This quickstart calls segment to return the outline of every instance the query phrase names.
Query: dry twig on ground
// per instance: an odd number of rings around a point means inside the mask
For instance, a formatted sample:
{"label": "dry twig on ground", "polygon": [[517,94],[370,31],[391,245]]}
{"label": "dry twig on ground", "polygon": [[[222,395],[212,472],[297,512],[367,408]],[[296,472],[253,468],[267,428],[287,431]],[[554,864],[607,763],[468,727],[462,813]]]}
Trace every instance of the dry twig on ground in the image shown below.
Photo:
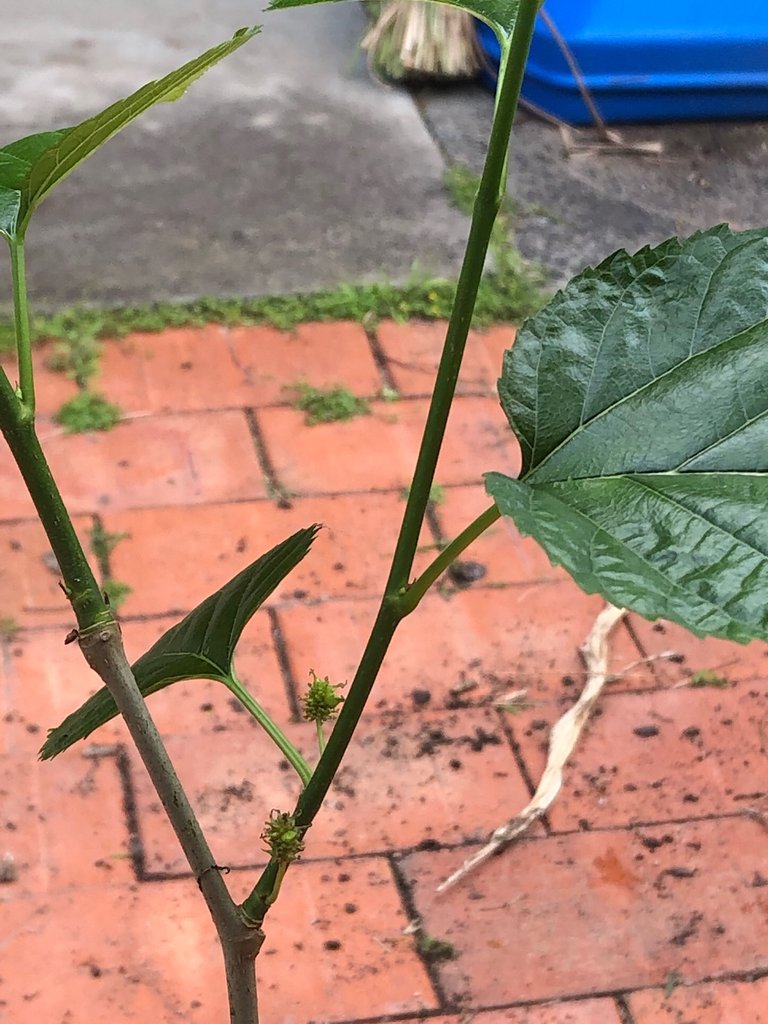
{"label": "dry twig on ground", "polygon": [[598,615],[581,649],[585,663],[587,675],[586,684],[577,702],[555,723],[550,735],[548,758],[541,780],[533,797],[520,813],[495,830],[487,844],[463,863],[461,867],[437,887],[437,892],[445,892],[504,846],[516,839],[547,811],[562,786],[564,767],[574,748],[595,703],[608,679],[609,634],[627,612],[608,604]]}

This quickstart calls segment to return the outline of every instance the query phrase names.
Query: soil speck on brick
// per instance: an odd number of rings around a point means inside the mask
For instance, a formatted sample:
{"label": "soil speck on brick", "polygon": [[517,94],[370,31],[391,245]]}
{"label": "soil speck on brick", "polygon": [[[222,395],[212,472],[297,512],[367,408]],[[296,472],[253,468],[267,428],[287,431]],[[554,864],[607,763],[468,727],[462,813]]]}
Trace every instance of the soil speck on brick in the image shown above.
{"label": "soil speck on brick", "polygon": [[641,738],[649,738],[657,736],[659,733],[659,728],[654,725],[645,725],[636,727],[632,730],[634,734]]}
{"label": "soil speck on brick", "polygon": [[679,924],[675,933],[670,940],[671,944],[677,946],[684,946],[689,939],[696,936],[700,925],[703,919],[703,915],[699,912],[694,912],[690,916],[687,922]]}
{"label": "soil speck on brick", "polygon": [[663,870],[658,874],[654,882],[654,887],[661,895],[668,890],[667,879],[687,879],[694,878],[697,874],[697,870],[691,868],[680,866],[674,866]]}
{"label": "soil speck on brick", "polygon": [[671,835],[666,834],[660,838],[649,836],[640,836],[638,837],[642,845],[649,850],[654,851],[664,845],[672,843],[673,839]]}
{"label": "soil speck on brick", "polygon": [[418,851],[435,851],[440,849],[440,844],[435,839],[427,838],[418,843],[415,849]]}
{"label": "soil speck on brick", "polygon": [[414,706],[418,708],[426,706],[431,700],[431,694],[430,690],[417,688],[412,691],[411,695]]}
{"label": "soil speck on brick", "polygon": [[452,744],[453,740],[446,735],[442,728],[434,726],[426,726],[419,735],[419,744],[416,751],[416,757],[433,756],[438,749],[443,746]]}
{"label": "soil speck on brick", "polygon": [[485,577],[487,573],[487,567],[481,563],[474,561],[456,561],[449,568],[447,574],[455,585],[460,588],[471,586],[471,584]]}

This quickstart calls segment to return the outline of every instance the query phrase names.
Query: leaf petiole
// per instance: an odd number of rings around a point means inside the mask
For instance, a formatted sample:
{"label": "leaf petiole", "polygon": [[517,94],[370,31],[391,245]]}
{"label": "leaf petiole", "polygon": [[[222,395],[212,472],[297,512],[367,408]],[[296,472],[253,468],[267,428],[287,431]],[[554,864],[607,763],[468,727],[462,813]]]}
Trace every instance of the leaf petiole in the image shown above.
{"label": "leaf petiole", "polygon": [[501,514],[495,503],[483,512],[443,549],[423,573],[398,595],[397,604],[403,615],[410,614],[418,605],[428,590],[470,544],[480,536],[495,522],[499,519]]}
{"label": "leaf petiole", "polygon": [[229,690],[240,702],[270,737],[287,759],[298,775],[303,785],[306,786],[312,775],[312,770],[300,752],[265,711],[250,693],[237,678],[233,669],[228,678],[222,680]]}

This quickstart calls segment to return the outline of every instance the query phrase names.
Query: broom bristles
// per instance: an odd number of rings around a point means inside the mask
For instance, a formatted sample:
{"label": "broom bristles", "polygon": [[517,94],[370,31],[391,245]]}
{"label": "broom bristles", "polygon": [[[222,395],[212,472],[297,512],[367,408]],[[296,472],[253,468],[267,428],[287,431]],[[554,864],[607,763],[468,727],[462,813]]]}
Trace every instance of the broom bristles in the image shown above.
{"label": "broom bristles", "polygon": [[468,12],[447,5],[415,0],[389,0],[383,7],[377,20],[363,40],[362,45],[368,54],[371,67],[390,79],[418,77],[455,79],[473,77],[484,62],[476,37],[473,18]]}

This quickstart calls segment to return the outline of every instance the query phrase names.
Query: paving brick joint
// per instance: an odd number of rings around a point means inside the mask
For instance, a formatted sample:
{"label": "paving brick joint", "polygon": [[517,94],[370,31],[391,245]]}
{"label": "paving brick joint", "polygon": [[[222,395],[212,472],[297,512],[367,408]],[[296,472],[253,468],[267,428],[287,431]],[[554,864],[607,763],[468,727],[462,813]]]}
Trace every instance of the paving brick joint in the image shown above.
{"label": "paving brick joint", "polygon": [[[567,769],[565,786],[547,817],[527,837],[441,897],[434,886],[527,801],[544,765],[549,727],[576,698],[584,676],[578,650],[602,602],[582,595],[530,542],[499,522],[466,553],[472,569],[448,579],[401,627],[341,771],[271,917],[260,969],[263,1020],[301,1023],[430,1020],[446,1024],[749,1024],[765,1022],[768,969],[766,655],[763,646],[695,640],[676,627],[629,618],[614,635],[610,670],[615,676]],[[373,618],[392,547],[445,325],[381,325],[373,339],[355,324],[305,325],[292,334],[248,327],[175,330],[105,342],[99,387],[125,414],[111,433],[66,436],[51,417],[75,386],[45,367],[46,351],[37,352],[41,434],[84,541],[96,519],[109,531],[127,534],[110,555],[110,573],[133,588],[121,611],[129,654],[135,658],[184,613],[260,553],[302,525],[324,523],[313,550],[250,623],[237,653],[239,675],[308,758],[314,756],[314,733],[297,713],[311,671],[349,681]],[[47,544],[7,454],[0,455],[0,614],[21,628],[1,641],[0,883],[0,1008],[16,1024],[44,1021],[226,1020],[216,940],[174,839],[120,722],[113,722],[51,764],[35,761],[44,734],[95,688],[77,650],[62,643],[71,622]],[[289,808],[298,793],[295,778],[237,703],[214,682],[187,682],[152,696],[150,705],[235,895],[242,899],[264,858],[259,834],[272,807]],[[519,454],[493,392],[501,353],[515,339],[512,327],[473,334],[436,479],[444,490],[423,527],[419,566],[486,506],[481,472],[519,468]],[[300,378],[318,388],[341,385],[370,401],[369,415],[308,427],[284,387]],[[525,687],[528,703],[516,714],[498,707],[507,693]],[[384,385],[398,389],[396,402],[381,398]],[[690,685],[716,677],[724,687]]]}

